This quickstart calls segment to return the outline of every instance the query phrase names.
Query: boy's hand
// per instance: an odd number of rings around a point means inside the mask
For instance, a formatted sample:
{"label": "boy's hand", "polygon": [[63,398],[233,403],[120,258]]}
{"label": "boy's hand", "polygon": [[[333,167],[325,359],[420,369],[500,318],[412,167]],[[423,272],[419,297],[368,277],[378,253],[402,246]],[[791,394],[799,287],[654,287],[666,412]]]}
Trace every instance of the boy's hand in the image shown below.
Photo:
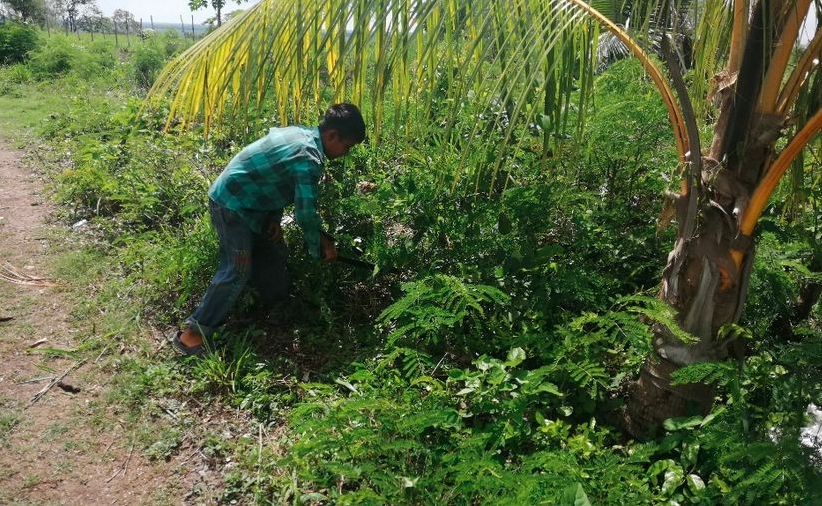
{"label": "boy's hand", "polygon": [[338,256],[338,252],[337,252],[334,239],[331,236],[324,232],[320,232],[320,238],[322,258],[323,262],[331,262],[336,260]]}

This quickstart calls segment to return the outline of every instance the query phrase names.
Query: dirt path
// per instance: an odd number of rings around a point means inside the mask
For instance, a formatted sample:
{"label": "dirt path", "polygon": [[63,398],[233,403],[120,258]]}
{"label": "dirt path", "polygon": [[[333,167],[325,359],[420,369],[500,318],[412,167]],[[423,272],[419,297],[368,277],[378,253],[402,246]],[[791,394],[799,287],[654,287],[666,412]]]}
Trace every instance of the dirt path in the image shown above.
{"label": "dirt path", "polygon": [[75,350],[93,330],[93,321],[73,321],[71,297],[55,279],[56,286],[47,286],[37,278],[52,279],[55,256],[65,250],[66,227],[47,223],[52,209],[44,192],[44,179],[22,163],[23,153],[0,142],[0,276],[0,383],[0,504],[183,504],[191,487],[191,466],[174,459],[167,461],[149,461],[115,413],[101,416],[101,408],[112,371],[93,357],[84,359]]}

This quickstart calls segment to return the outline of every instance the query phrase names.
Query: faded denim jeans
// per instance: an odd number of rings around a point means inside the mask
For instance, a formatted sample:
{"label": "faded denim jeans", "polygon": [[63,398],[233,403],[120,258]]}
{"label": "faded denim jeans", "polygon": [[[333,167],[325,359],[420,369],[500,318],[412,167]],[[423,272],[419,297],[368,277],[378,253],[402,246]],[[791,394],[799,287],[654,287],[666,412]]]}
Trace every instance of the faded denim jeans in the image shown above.
{"label": "faded denim jeans", "polygon": [[209,205],[212,223],[219,237],[219,266],[208,287],[201,303],[186,321],[187,325],[205,337],[210,337],[225,321],[243,289],[250,282],[258,289],[262,304],[270,306],[287,296],[290,286],[290,277],[287,270],[288,249],[281,236],[274,241],[265,235],[253,232],[238,214],[210,200]]}

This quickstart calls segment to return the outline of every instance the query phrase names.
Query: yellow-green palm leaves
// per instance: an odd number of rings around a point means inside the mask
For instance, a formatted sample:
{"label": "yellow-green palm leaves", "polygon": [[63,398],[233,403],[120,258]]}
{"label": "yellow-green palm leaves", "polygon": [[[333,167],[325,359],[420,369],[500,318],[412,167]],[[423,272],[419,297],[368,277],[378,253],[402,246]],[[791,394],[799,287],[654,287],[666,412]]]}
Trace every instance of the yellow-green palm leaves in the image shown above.
{"label": "yellow-green palm leaves", "polygon": [[[734,87],[743,63],[754,2],[746,0],[673,1],[633,5],[625,24],[636,28],[629,31],[608,19],[623,19],[627,11],[620,3],[598,0],[587,3],[580,0],[263,0],[192,47],[166,68],[151,91],[151,98],[173,94],[168,121],[201,122],[207,130],[225,118],[257,120],[264,112],[276,123],[313,123],[328,104],[345,100],[358,104],[367,113],[373,139],[413,140],[432,137],[431,126],[437,126],[436,142],[469,151],[473,142],[481,142],[489,124],[504,132],[493,168],[499,167],[504,151],[524,141],[534,150],[534,141],[517,138],[514,128],[529,124],[542,128],[540,147],[546,152],[551,141],[584,116],[595,68],[595,45],[601,30],[611,31],[642,61],[667,107],[681,160],[691,148],[679,98],[670,91],[668,75],[642,50],[665,37],[678,38],[669,27],[692,26],[693,53],[679,55],[694,62],[689,74],[689,98],[699,120],[717,115],[709,98]],[[822,38],[814,38],[794,67],[788,63],[810,0],[769,0],[767,20],[780,28],[769,35],[780,38],[754,100],[760,113],[790,116],[818,56]],[[711,153],[720,151],[724,125],[738,109],[720,106]]]}
{"label": "yellow-green palm leaves", "polygon": [[584,11],[564,0],[353,0],[348,2],[324,0],[264,0],[186,51],[163,71],[151,93],[152,98],[174,93],[169,118],[187,124],[201,120],[208,129],[223,117],[257,116],[263,109],[276,110],[276,122],[315,122],[319,111],[334,101],[348,100],[360,105],[368,114],[374,129],[372,138],[381,138],[386,128],[409,139],[418,134],[407,127],[435,121],[448,127],[464,114],[505,116],[508,123],[525,117],[536,121],[550,133],[557,133],[568,124],[572,89],[589,89],[594,66],[593,49],[600,25]]}

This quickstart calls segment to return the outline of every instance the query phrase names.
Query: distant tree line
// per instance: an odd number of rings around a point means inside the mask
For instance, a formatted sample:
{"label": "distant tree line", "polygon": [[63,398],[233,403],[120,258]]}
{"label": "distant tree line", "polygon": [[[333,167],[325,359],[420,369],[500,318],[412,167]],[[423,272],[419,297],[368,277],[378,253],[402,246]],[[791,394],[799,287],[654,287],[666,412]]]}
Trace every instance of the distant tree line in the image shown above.
{"label": "distant tree line", "polygon": [[[47,27],[59,26],[69,32],[78,32],[140,34],[144,28],[131,12],[121,9],[116,9],[111,17],[105,16],[94,0],[0,0],[0,21],[5,19]],[[202,23],[213,28],[218,27],[225,21],[240,11],[236,11],[224,14],[225,0],[189,0],[188,5],[192,11],[211,6],[215,11],[216,15]],[[238,5],[247,0],[234,0]]]}
{"label": "distant tree line", "polygon": [[[4,19],[44,27],[58,27],[72,33],[80,32],[134,34],[141,34],[151,26],[144,26],[143,20],[137,20],[131,12],[123,9],[116,9],[111,17],[106,17],[94,0],[0,0],[0,20]],[[213,20],[207,20],[204,24],[213,24]]]}

